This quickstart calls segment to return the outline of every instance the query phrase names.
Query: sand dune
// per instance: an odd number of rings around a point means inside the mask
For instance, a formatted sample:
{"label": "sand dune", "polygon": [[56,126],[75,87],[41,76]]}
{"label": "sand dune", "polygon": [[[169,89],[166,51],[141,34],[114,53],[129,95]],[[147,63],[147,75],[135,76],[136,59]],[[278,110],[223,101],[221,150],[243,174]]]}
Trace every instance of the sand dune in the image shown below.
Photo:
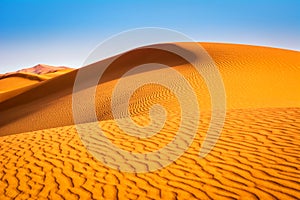
{"label": "sand dune", "polygon": [[[299,65],[300,61],[299,52],[279,49],[242,45],[218,44],[203,43],[203,46],[213,58],[217,65],[224,81],[227,97],[227,109],[246,108],[285,107],[300,107],[300,94],[297,92],[299,83]],[[48,81],[18,96],[0,104],[0,114],[7,117],[0,119],[0,134],[5,135],[13,133],[18,133],[43,129],[64,126],[73,124],[71,103],[72,99],[72,89],[77,70],[71,72]],[[98,119],[103,120],[112,119],[110,104],[111,93],[119,77],[129,69],[137,65],[152,62],[158,62],[171,66],[185,76],[197,93],[200,103],[201,110],[210,110],[210,97],[205,84],[201,77],[196,75],[195,69],[177,56],[157,50],[145,49],[140,50],[135,50],[124,55],[113,64],[111,66],[104,75],[98,88],[96,96],[101,95],[101,98],[96,98],[96,105],[98,112]],[[151,89],[144,91],[137,95],[141,98],[148,98],[163,103],[164,101],[159,93],[164,93],[164,91]],[[132,103],[129,107],[134,108],[131,113],[142,114],[148,112],[148,107],[132,99]],[[87,69],[96,69],[103,64],[99,62],[86,67]],[[146,76],[163,73],[163,69],[150,72],[147,72]],[[138,76],[123,78],[129,81],[142,78],[142,74]],[[176,98],[169,93],[167,98]],[[182,44],[184,49],[189,44]],[[145,58],[144,54],[151,55]],[[29,122],[37,121],[33,124]]]}
{"label": "sand dune", "polygon": [[65,67],[55,67],[47,65],[43,65],[39,64],[31,68],[21,69],[23,70],[18,70],[17,72],[13,72],[0,75],[0,102],[2,102],[20,94],[31,89],[36,86],[40,83],[44,81],[48,80],[52,78],[69,72],[73,70],[73,69]]}
{"label": "sand dune", "polygon": [[[216,63],[223,78],[227,96],[227,117],[221,136],[212,152],[203,159],[199,157],[199,151],[210,122],[210,100],[207,88],[202,78],[196,73],[194,68],[176,55],[153,49],[139,49],[126,53],[110,66],[99,83],[96,95],[96,107],[99,124],[104,130],[106,135],[117,146],[129,152],[150,152],[158,149],[172,140],[180,122],[180,108],[175,95],[166,88],[153,84],[146,85],[138,89],[130,99],[129,110],[135,122],[141,125],[149,124],[149,107],[158,103],[163,105],[168,111],[166,123],[160,133],[150,138],[140,139],[124,134],[117,125],[111,113],[111,93],[120,76],[133,67],[144,63],[157,62],[168,65],[179,71],[190,83],[197,95],[201,109],[200,126],[195,139],[190,147],[180,158],[170,165],[158,171],[142,174],[125,173],[111,169],[91,156],[81,142],[73,124],[72,111],[72,89],[77,70],[50,79],[20,94],[0,103],[0,121],[1,148],[0,153],[0,199],[12,198],[27,199],[31,198],[74,199],[114,199],[118,198],[137,199],[222,199],[297,199],[300,195],[300,147],[300,95],[298,91],[300,83],[300,53],[295,51],[245,45],[202,43]],[[172,77],[163,69],[134,74],[123,79],[128,82],[159,74],[164,75],[171,83]],[[86,124],[87,132],[92,133],[92,124],[97,122],[91,122],[87,119]],[[106,60],[87,66],[87,69],[96,69]],[[175,44],[182,48],[189,49],[189,44]],[[168,159],[168,155],[161,155],[161,159]],[[190,124],[195,123],[194,119],[189,119]],[[190,127],[182,127],[188,132]]]}
{"label": "sand dune", "polygon": [[43,64],[39,64],[31,68],[21,69],[23,70],[19,70],[16,72],[22,72],[34,74],[48,74],[53,73],[64,70],[71,70],[70,68],[63,66],[56,66],[56,67]]}

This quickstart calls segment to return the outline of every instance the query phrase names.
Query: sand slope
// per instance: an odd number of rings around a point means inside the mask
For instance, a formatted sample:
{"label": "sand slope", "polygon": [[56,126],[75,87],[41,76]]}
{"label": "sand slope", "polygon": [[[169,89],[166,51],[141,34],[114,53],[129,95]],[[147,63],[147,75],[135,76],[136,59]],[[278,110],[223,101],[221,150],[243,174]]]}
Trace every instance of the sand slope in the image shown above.
{"label": "sand slope", "polygon": [[[300,71],[299,66],[300,61],[299,52],[272,48],[259,47],[243,45],[219,44],[210,44],[204,43],[203,46],[210,54],[219,68],[223,79],[227,96],[227,109],[244,108],[285,107],[300,107],[300,93],[298,92]],[[0,104],[0,114],[7,116],[0,119],[0,135],[4,135],[23,132],[69,125],[73,124],[71,103],[72,101],[72,89],[77,70],[74,71],[43,83],[42,85]],[[146,49],[135,50],[124,55],[113,64],[111,66],[104,75],[98,88],[96,96],[98,96],[96,104],[98,112],[98,120],[112,119],[110,104],[111,93],[119,77],[127,71],[137,65],[152,62],[156,62],[168,65],[179,71],[191,84],[197,93],[200,102],[201,110],[209,110],[210,106],[210,97],[203,79],[197,75],[194,68],[181,59],[171,54],[156,50]],[[165,95],[163,90],[155,90],[151,89],[141,92],[137,96],[142,99],[154,99],[153,101],[163,102],[165,101],[160,97],[166,95],[170,98],[176,98],[169,93]],[[131,108],[133,108],[132,113],[139,114],[147,113],[149,107],[132,99]],[[154,76],[158,74],[164,73],[164,70],[157,70],[131,77],[125,77],[126,81],[131,81],[135,79],[141,79],[145,76]],[[97,70],[97,67],[101,66],[103,62],[99,62],[86,67]],[[181,44],[182,48],[188,48],[189,44]],[[31,121],[37,121],[33,125]],[[146,57],[142,55],[152,55]],[[168,74],[166,71],[166,78]]]}
{"label": "sand slope", "polygon": [[[174,163],[159,171],[143,174],[124,173],[114,170],[95,160],[87,151],[81,142],[75,128],[72,124],[71,93],[76,70],[47,81],[27,91],[0,104],[1,117],[0,122],[0,167],[0,199],[17,198],[21,199],[36,198],[40,199],[49,197],[53,199],[114,199],[118,198],[135,199],[221,199],[297,199],[300,195],[300,150],[300,95],[298,91],[300,83],[300,52],[271,48],[242,45],[203,43],[204,48],[209,52],[215,61],[222,75],[227,95],[228,108],[226,120],[221,136],[212,152],[204,159],[199,158],[199,151],[210,121],[210,109],[209,94],[201,77],[197,75],[192,67],[181,59],[171,54],[155,50],[135,50],[124,55],[107,70],[97,89],[96,107],[100,125],[114,144],[127,151],[140,152],[147,152],[159,149],[173,138],[180,121],[180,110],[175,95],[165,88],[151,84],[138,89],[131,98],[129,108],[135,122],[143,126],[149,122],[148,112],[151,105],[161,103],[168,111],[167,121],[160,133],[149,139],[142,140],[124,134],[117,126],[110,111],[110,102],[111,92],[120,75],[136,65],[156,61],[169,65],[184,75],[196,92],[202,110],[198,133],[190,148]],[[173,81],[164,70],[142,72],[125,78],[129,82],[148,76],[154,76],[159,73],[165,75],[166,79]],[[87,123],[87,132],[92,133],[90,129],[92,123]],[[188,48],[188,44],[178,44],[183,48]],[[105,60],[87,67],[93,68]],[[168,155],[161,155],[161,159],[168,159]],[[189,124],[196,123],[191,118]],[[189,131],[188,125],[184,130]]]}
{"label": "sand slope", "polygon": [[4,102],[4,101],[9,99],[35,87],[40,83],[48,80],[52,78],[69,72],[73,70],[73,69],[65,67],[54,67],[52,66],[39,64],[31,68],[22,69],[15,72],[8,73],[0,75],[0,102]]}

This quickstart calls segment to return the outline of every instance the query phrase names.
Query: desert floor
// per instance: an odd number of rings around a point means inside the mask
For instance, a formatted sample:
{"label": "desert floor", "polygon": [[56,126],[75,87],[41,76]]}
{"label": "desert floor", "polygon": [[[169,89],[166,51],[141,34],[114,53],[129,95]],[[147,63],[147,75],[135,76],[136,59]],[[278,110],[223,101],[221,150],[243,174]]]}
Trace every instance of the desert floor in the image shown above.
{"label": "desert floor", "polygon": [[[168,65],[182,74],[192,87],[198,99],[201,112],[197,134],[191,145],[182,156],[165,168],[147,173],[126,173],[111,168],[97,160],[89,153],[81,141],[74,124],[72,113],[72,90],[77,70],[58,72],[53,75],[36,75],[23,73],[0,80],[0,199],[123,199],[289,199],[296,199],[300,197],[300,95],[299,91],[300,81],[300,53],[296,51],[246,45],[207,43],[201,43],[216,63],[224,82],[227,109],[225,123],[220,137],[212,151],[204,158],[199,158],[199,152],[209,126],[211,110],[210,96],[204,81],[191,65],[174,55],[163,51],[151,49],[139,49],[126,53],[110,66],[98,83],[95,102],[98,122],[94,122],[87,118],[85,125],[87,134],[93,134],[93,124],[97,123],[114,145],[127,151],[142,153],[153,151],[161,148],[173,139],[180,125],[180,105],[174,94],[166,88],[155,84],[148,84],[136,90],[130,99],[128,110],[136,124],[145,125],[149,123],[149,108],[155,104],[161,104],[168,111],[166,122],[160,132],[150,138],[142,139],[127,135],[119,128],[111,112],[111,94],[121,75],[135,66],[151,62],[158,62]],[[149,77],[163,75],[171,84],[173,80],[164,68],[135,74],[122,79],[131,82]],[[187,133],[196,120],[192,117],[187,120],[189,125],[182,127]],[[95,69],[106,61],[100,61],[85,68],[91,70]],[[189,50],[190,44],[173,44]],[[122,106],[123,96],[119,95],[117,102]],[[161,155],[161,159],[168,159],[168,155]],[[134,129],[133,123],[127,126]],[[88,87],[79,92],[84,93]],[[182,90],[178,83],[178,91]]]}

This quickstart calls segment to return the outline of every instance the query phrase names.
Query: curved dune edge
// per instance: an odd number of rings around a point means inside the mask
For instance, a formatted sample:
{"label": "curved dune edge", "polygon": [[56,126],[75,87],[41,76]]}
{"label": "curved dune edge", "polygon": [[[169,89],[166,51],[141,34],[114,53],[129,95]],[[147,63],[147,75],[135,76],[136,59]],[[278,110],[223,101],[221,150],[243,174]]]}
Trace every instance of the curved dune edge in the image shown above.
{"label": "curved dune edge", "polygon": [[[17,71],[18,72],[9,73],[0,75],[0,103],[10,99],[23,93],[30,90],[39,85],[39,83],[49,80],[55,77],[60,76],[67,73],[71,71],[73,71],[73,69],[69,68],[55,67],[43,65],[37,65],[35,67]],[[38,66],[43,66],[42,68]],[[37,71],[35,70],[40,69]]]}
{"label": "curved dune edge", "polygon": [[[300,195],[300,151],[300,97],[298,91],[300,80],[299,52],[271,48],[242,45],[203,43],[203,47],[208,51],[215,61],[223,78],[227,96],[227,116],[221,136],[212,152],[202,160],[198,155],[210,121],[210,111],[209,94],[201,77],[195,75],[193,68],[188,65],[173,60],[173,56],[164,54],[163,62],[176,64],[172,66],[185,76],[196,90],[201,110],[200,126],[194,141],[188,150],[176,161],[162,170],[141,174],[124,173],[110,168],[95,159],[86,149],[80,140],[72,121],[71,106],[71,93],[76,70],[41,83],[38,87],[33,88],[0,104],[0,114],[7,118],[0,118],[0,191],[0,199],[43,199],[49,197],[53,199],[114,199],[119,198],[134,199],[138,198],[145,199],[262,199],[297,199]],[[111,92],[118,79],[113,79],[118,70],[111,69],[105,74],[104,79],[97,89],[97,95],[102,95],[97,101],[97,115],[101,119],[99,123],[114,145],[128,151],[144,153],[158,149],[171,140],[176,132],[180,119],[178,103],[174,94],[163,88],[153,85],[146,85],[135,92],[131,99],[129,109],[134,121],[140,125],[149,124],[149,107],[156,103],[163,104],[169,112],[164,130],[149,140],[139,140],[125,135],[118,127],[108,111]],[[145,51],[133,51],[117,63],[129,67],[134,62],[144,62],[138,59]],[[144,72],[127,78],[128,81],[165,72],[161,70]],[[91,123],[86,123],[87,133],[93,133]],[[190,131],[190,126],[183,127],[186,132]],[[161,159],[168,159],[168,155],[161,155]],[[191,118],[188,122],[192,125],[195,121]],[[157,57],[160,53],[152,52]]]}
{"label": "curved dune edge", "polygon": [[[300,93],[298,91],[300,83],[300,56],[299,52],[280,49],[253,46],[229,44],[207,43],[201,43],[214,60],[221,73],[223,79],[227,97],[227,109],[253,108],[276,107],[300,107]],[[0,114],[7,118],[0,118],[0,135],[4,135],[51,128],[70,125],[74,124],[72,114],[72,90],[74,81],[76,77],[77,69],[68,73],[51,79],[30,90],[4,102],[0,103]],[[168,64],[185,76],[197,93],[201,110],[210,110],[210,96],[206,86],[202,78],[196,74],[195,69],[191,66],[184,63],[171,55],[162,53],[158,51],[144,50],[135,50],[126,54],[103,76],[103,80],[97,89],[97,94],[96,108],[99,120],[107,120],[112,119],[110,105],[111,92],[115,85],[120,75],[127,69],[138,64],[142,64],[150,59],[161,63]],[[174,98],[171,93],[167,93],[163,90],[154,91],[152,88],[139,93],[136,97],[143,99],[152,99],[161,103],[167,98]],[[130,107],[131,113],[140,114],[148,112],[147,100],[141,103],[133,99]],[[130,81],[133,79],[143,79],[143,76],[153,76],[158,73],[164,73],[163,69],[154,71],[146,72],[133,77],[126,77],[125,80]],[[102,65],[103,60],[86,67],[94,69]],[[189,47],[189,43],[183,43],[181,48]],[[145,53],[150,53],[152,57],[145,59]],[[30,123],[35,120],[34,124]]]}

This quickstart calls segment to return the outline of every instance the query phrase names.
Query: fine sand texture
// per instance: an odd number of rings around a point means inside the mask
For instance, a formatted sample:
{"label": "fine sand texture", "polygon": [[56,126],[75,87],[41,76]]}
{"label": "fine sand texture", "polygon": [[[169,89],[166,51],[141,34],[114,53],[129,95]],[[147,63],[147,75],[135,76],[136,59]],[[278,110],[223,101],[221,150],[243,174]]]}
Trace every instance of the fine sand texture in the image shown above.
{"label": "fine sand texture", "polygon": [[[0,102],[0,199],[165,199],[297,199],[300,195],[300,97],[299,89],[300,83],[300,53],[296,51],[244,45],[209,43],[201,43],[216,63],[222,77],[226,93],[227,108],[225,124],[220,137],[212,151],[204,159],[198,156],[209,126],[211,117],[211,105],[209,91],[203,79],[189,63],[172,53],[150,48],[138,49],[125,53],[109,66],[99,81],[96,92],[95,104],[98,121],[95,122],[87,115],[83,122],[86,134],[91,135],[96,132],[94,124],[99,125],[112,144],[128,152],[145,153],[160,149],[174,138],[181,124],[181,107],[175,94],[167,88],[153,83],[145,85],[137,89],[130,98],[128,110],[136,124],[144,126],[150,123],[149,112],[152,105],[161,104],[167,112],[166,121],[162,129],[152,137],[143,139],[129,135],[118,127],[113,115],[111,103],[112,93],[122,74],[138,65],[154,62],[165,64],[180,72],[193,88],[199,103],[201,113],[199,122],[190,117],[181,129],[188,133],[191,126],[199,123],[197,133],[190,147],[176,160],[166,167],[156,171],[145,173],[128,173],[113,169],[102,162],[96,160],[85,147],[80,139],[73,121],[72,106],[72,95],[74,82],[78,69],[43,81],[25,91]],[[121,79],[129,83],[150,77],[162,76],[184,94],[182,87],[165,69],[144,70]],[[118,105],[115,109],[122,114],[124,95],[116,95]],[[112,58],[89,65],[84,68],[93,71]],[[171,45],[191,51],[191,45],[186,42]],[[109,160],[114,153],[109,149],[103,148]],[[90,88],[88,84],[78,94],[85,94]],[[170,155],[161,154],[158,159],[168,160]],[[127,123],[128,129],[136,129],[135,124]],[[0,86],[9,90],[7,83]],[[124,158],[129,167],[133,164]]]}

